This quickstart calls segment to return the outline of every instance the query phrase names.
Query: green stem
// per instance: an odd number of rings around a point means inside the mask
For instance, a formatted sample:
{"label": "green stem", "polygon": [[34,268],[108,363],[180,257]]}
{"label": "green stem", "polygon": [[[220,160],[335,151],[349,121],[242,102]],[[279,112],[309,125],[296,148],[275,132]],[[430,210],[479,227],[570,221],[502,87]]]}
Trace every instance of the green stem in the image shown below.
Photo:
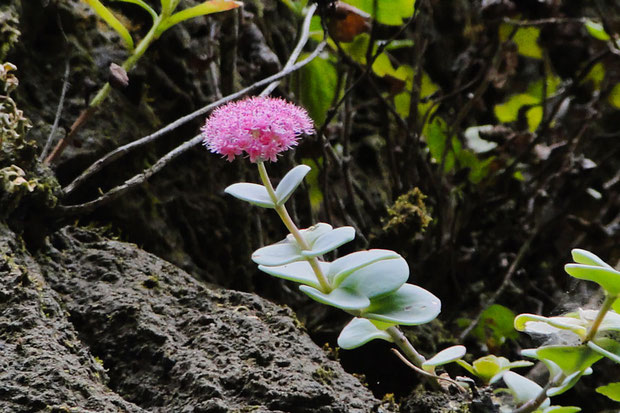
{"label": "green stem", "polygon": [[592,340],[596,334],[606,314],[611,308],[617,297],[615,296],[606,295],[605,299],[594,321],[590,327],[586,336],[584,340],[585,343]]}
{"label": "green stem", "polygon": [[[127,73],[136,65],[138,61],[144,54],[153,41],[157,39],[158,35],[157,31],[158,27],[163,20],[163,16],[158,16],[154,21],[153,25],[146,35],[139,43],[132,53],[121,66]],[[97,93],[88,106],[92,107],[97,107],[106,99],[111,89],[110,83],[106,83]]]}
{"label": "green stem", "polygon": [[[275,209],[284,224],[289,231],[303,250],[310,250],[310,247],[293,221],[284,205],[278,205],[277,197],[268,175],[264,162],[258,160],[257,164],[260,177],[272,201],[276,205]],[[321,287],[322,293],[329,293],[332,289],[330,284],[323,272],[316,257],[307,259],[317,278]]]}

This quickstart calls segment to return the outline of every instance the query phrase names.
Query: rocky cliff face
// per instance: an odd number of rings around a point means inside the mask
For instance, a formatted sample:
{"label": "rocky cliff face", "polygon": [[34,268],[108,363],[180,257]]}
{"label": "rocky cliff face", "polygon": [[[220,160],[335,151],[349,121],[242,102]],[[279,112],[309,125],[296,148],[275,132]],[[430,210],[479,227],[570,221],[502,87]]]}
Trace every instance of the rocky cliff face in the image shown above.
{"label": "rocky cliff face", "polygon": [[[313,343],[291,311],[254,295],[208,286],[172,264],[146,252],[135,245],[105,238],[101,230],[80,228],[54,215],[60,189],[56,178],[102,151],[101,132],[95,140],[92,131],[110,131],[115,124],[121,131],[138,133],[144,125],[131,119],[133,110],[86,128],[83,148],[73,148],[54,173],[37,160],[40,145],[49,131],[58,88],[55,66],[63,59],[58,55],[46,63],[44,57],[53,55],[61,32],[42,38],[56,17],[43,14],[33,3],[14,1],[0,8],[0,20],[4,25],[0,42],[2,56],[14,45],[20,30],[26,32],[13,57],[21,64],[19,75],[26,78],[21,93],[13,100],[17,83],[13,66],[5,65],[0,77],[1,120],[0,184],[0,412],[256,412],[363,412],[380,410],[379,403],[365,387]],[[189,219],[164,222],[174,204],[165,206],[163,216],[152,209],[137,220],[154,224],[144,230],[172,242],[165,249],[182,264],[185,259],[174,253],[182,243],[179,236],[189,224]],[[64,24],[71,48],[81,42],[75,38],[74,25],[83,17],[94,23],[77,1],[59,1],[48,6]],[[199,197],[177,205],[177,213],[188,213],[187,208],[198,208],[205,219],[222,219],[222,202],[197,205]],[[84,63],[79,56],[72,60],[74,80],[83,80],[98,69],[93,61]],[[82,104],[77,93],[71,93],[67,105],[68,117]],[[216,254],[207,255],[204,268],[222,269]],[[127,213],[127,204],[123,202],[107,211],[113,215]],[[106,54],[87,41],[94,58]],[[200,229],[186,236],[198,245]],[[219,242],[217,235],[205,240],[203,247]],[[33,119],[31,123],[19,109],[20,102]],[[151,197],[143,201],[154,207]],[[145,195],[142,191],[129,204]]]}

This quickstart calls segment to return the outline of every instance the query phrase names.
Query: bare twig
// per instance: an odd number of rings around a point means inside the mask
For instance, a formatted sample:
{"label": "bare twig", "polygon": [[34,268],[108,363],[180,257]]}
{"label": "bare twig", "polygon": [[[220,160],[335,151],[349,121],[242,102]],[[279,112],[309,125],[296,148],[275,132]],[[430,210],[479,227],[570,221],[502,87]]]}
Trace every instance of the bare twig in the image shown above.
{"label": "bare twig", "polygon": [[[241,90],[216,101],[180,118],[161,129],[151,134],[122,146],[110,152],[95,162],[90,166],[79,176],[72,182],[63,189],[63,197],[66,197],[74,191],[89,178],[100,171],[105,166],[135,149],[152,142],[184,124],[210,111],[223,104],[236,99],[260,87],[276,82],[307,64],[317,56],[325,46],[325,42],[320,43],[314,51],[305,59],[294,64],[308,39],[309,23],[304,25],[304,33],[301,37],[298,43],[303,45],[295,48],[294,53],[290,57],[287,63],[280,72],[255,83]],[[311,16],[316,6],[314,3],[309,9],[308,15]]]}
{"label": "bare twig", "polygon": [[523,243],[516,256],[505,275],[500,286],[490,298],[486,302],[484,306],[472,322],[459,336],[459,340],[463,341],[479,323],[485,310],[495,303],[508,286],[517,269],[526,255],[533,241],[540,231],[541,225],[538,225],[532,232],[528,239]]}
{"label": "bare twig", "polygon": [[[88,212],[93,210],[118,198],[134,187],[141,185],[177,157],[202,141],[202,135],[199,134],[169,152],[161,158],[151,167],[110,190],[94,200],[77,205],[67,206],[62,206],[58,208],[60,215],[70,215]],[[174,122],[176,123],[193,115],[195,117],[226,102],[234,99],[254,89],[277,81],[308,63],[318,55],[326,44],[323,40],[307,58],[295,64],[303,46],[294,48],[297,53],[292,53],[284,68],[277,74],[262,80],[240,91],[228,96]],[[141,145],[132,145],[139,141],[135,141],[110,153],[89,167],[78,179],[83,177],[82,181],[98,171],[106,164],[126,153],[130,150]],[[304,33],[298,43],[305,43],[308,38],[307,33],[309,25],[304,24]],[[139,140],[143,141],[150,137],[149,142],[155,139],[153,135],[157,134],[164,135],[162,131],[171,126],[169,125],[159,131]],[[317,5],[313,4],[308,10],[308,16],[312,15]],[[267,94],[269,87],[260,95]]]}
{"label": "bare twig", "polygon": [[65,96],[69,86],[69,77],[70,67],[69,58],[67,57],[65,64],[65,68],[63,78],[63,84],[55,117],[51,130],[49,134],[45,145],[39,157],[39,161],[43,161],[45,158],[49,150],[57,130],[59,121],[61,116],[64,105]]}

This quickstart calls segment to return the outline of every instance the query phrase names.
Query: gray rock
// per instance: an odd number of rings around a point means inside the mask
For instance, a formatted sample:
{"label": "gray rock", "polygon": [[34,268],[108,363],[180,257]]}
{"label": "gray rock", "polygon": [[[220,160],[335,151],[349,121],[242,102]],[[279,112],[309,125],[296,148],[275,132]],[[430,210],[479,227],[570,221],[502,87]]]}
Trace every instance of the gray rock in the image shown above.
{"label": "gray rock", "polygon": [[[19,377],[15,367],[23,368],[21,351],[32,355],[29,364],[33,375],[48,389],[41,393],[33,383],[24,383],[21,398],[24,406],[71,405],[84,409],[96,401],[101,405],[95,411],[117,411],[186,412],[284,411],[289,412],[363,412],[376,410],[378,402],[358,380],[344,372],[341,367],[312,342],[289,309],[278,306],[251,294],[207,287],[176,267],[130,244],[105,239],[88,230],[67,227],[52,236],[48,248],[37,256],[40,268],[25,255],[31,281],[28,287],[20,284],[19,275],[7,272],[3,297],[24,297],[24,306],[30,309],[30,317],[10,317],[2,327],[1,337],[5,337],[5,372],[14,379],[0,383],[0,401],[15,410],[20,390],[14,389],[11,398],[4,397]],[[27,325],[30,338],[19,347],[11,327],[14,322]],[[16,312],[18,307],[4,301],[3,310]],[[105,371],[94,361],[92,356],[101,361]],[[114,393],[106,392],[105,383]],[[47,367],[37,364],[40,359]]]}

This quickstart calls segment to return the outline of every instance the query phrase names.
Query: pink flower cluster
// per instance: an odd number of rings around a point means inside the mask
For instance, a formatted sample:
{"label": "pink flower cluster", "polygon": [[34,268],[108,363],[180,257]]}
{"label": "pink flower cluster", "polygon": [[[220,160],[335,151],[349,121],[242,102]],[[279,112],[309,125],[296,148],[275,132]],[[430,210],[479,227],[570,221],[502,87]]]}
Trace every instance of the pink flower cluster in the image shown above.
{"label": "pink flower cluster", "polygon": [[305,110],[282,99],[261,97],[253,97],[227,104],[216,109],[211,115],[202,129],[203,137],[203,143],[211,152],[223,155],[230,161],[244,152],[248,154],[251,162],[263,161],[267,160],[276,161],[278,154],[296,145],[301,134],[313,134],[313,123]]}

